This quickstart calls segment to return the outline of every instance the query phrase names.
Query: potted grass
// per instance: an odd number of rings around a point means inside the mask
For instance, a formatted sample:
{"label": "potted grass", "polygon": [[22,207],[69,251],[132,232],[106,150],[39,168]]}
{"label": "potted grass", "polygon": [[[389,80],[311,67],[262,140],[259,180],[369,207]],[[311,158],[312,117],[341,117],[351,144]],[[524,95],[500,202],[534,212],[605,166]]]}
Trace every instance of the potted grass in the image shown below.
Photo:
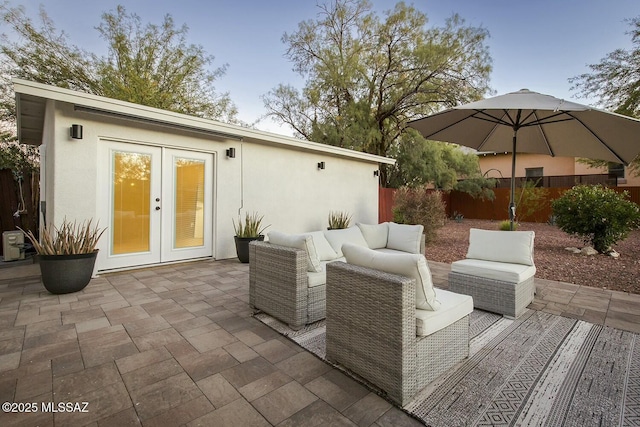
{"label": "potted grass", "polygon": [[256,240],[264,240],[264,235],[262,234],[268,226],[262,226],[263,215],[262,217],[256,212],[251,213],[246,213],[244,221],[240,218],[238,218],[238,222],[233,221],[235,236],[234,235],[237,255],[241,263],[249,263],[249,242]]}
{"label": "potted grass", "polygon": [[31,231],[26,232],[22,230],[33,245],[37,253],[36,258],[40,266],[42,281],[46,289],[53,294],[63,294],[80,291],[86,287],[92,276],[98,251],[96,246],[105,229],[92,224],[91,220],[80,223],[67,221],[66,217],[62,224],[58,227],[50,225],[44,227],[41,231],[41,237],[40,241]]}
{"label": "potted grass", "polygon": [[347,212],[336,212],[332,211],[329,213],[328,222],[329,226],[328,227],[329,230],[336,229],[343,229],[348,228],[351,222],[351,215]]}

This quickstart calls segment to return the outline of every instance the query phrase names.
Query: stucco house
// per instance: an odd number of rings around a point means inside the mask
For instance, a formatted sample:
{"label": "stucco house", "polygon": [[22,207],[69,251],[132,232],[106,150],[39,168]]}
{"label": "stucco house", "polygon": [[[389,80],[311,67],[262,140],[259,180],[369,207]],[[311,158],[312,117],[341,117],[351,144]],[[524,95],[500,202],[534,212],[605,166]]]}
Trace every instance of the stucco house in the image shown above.
{"label": "stucco house", "polygon": [[41,154],[41,223],[59,224],[64,218],[81,221],[90,218],[109,228],[99,243],[100,253],[95,267],[98,272],[204,258],[222,259],[235,257],[233,220],[246,213],[259,212],[270,229],[299,232],[325,228],[329,211],[349,211],[357,222],[374,223],[378,220],[378,170],[380,164],[394,164],[392,159],[302,140],[28,81],[16,79],[13,84],[16,94],[19,142],[39,146]]}
{"label": "stucco house", "polygon": [[[554,157],[540,154],[518,153],[516,164],[516,178],[527,178],[536,179],[540,177],[570,177],[577,176],[585,178],[586,183],[590,183],[587,177],[593,175],[610,175],[616,177],[617,186],[624,187],[633,187],[640,186],[640,177],[634,176],[624,165],[613,165],[609,168],[592,168],[585,164],[579,163],[575,157]],[[511,178],[512,158],[511,153],[478,152],[480,170],[486,177],[495,178]],[[569,182],[570,180],[555,179],[559,183]]]}

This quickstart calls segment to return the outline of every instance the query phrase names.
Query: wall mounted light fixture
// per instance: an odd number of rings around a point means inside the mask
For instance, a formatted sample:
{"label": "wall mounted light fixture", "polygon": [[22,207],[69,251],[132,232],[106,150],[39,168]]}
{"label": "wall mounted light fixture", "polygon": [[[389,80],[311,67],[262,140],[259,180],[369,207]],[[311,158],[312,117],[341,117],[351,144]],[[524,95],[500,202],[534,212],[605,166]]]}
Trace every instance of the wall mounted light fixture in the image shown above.
{"label": "wall mounted light fixture", "polygon": [[74,139],[83,139],[83,126],[78,124],[72,124],[70,128],[70,137]]}
{"label": "wall mounted light fixture", "polygon": [[233,147],[226,149],[226,156],[229,158],[235,158],[236,156],[236,151],[234,147]]}
{"label": "wall mounted light fixture", "polygon": [[379,175],[379,170],[374,170],[373,173],[374,177],[378,177]]}
{"label": "wall mounted light fixture", "polygon": [[318,169],[323,170],[325,169],[325,163],[323,160],[322,162],[318,162],[317,167],[318,165]]}

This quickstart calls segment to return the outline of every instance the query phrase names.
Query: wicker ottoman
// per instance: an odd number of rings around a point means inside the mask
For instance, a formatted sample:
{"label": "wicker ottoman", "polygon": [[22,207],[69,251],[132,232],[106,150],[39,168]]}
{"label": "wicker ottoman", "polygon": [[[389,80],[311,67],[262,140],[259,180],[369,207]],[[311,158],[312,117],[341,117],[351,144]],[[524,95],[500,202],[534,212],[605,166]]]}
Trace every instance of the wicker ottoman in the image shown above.
{"label": "wicker ottoman", "polygon": [[502,314],[508,317],[517,318],[523,313],[528,305],[533,301],[535,292],[534,276],[519,283],[514,283],[463,274],[456,272],[449,272],[449,290],[456,293],[470,295],[473,297],[474,307],[491,312]]}

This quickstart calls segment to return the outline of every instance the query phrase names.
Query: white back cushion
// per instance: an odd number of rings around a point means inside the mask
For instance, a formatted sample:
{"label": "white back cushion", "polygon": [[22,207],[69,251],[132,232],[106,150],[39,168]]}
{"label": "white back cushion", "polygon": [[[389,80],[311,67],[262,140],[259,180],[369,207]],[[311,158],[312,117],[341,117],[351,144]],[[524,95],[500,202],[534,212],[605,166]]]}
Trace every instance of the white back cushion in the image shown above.
{"label": "white back cushion", "polygon": [[311,272],[318,272],[322,271],[320,260],[317,253],[312,236],[309,234],[302,234],[298,235],[288,234],[276,231],[272,231],[268,233],[269,240],[272,244],[305,250],[307,254],[307,270]]}
{"label": "white back cushion", "polygon": [[374,225],[358,223],[356,225],[360,230],[367,244],[370,249],[378,249],[387,247],[388,233],[388,223],[383,223]]}
{"label": "white back cushion", "polygon": [[345,229],[336,229],[324,231],[324,235],[332,247],[339,257],[343,256],[342,248],[343,244],[348,243],[364,247],[368,247],[367,243],[364,238],[360,230],[356,225]]}
{"label": "white back cushion", "polygon": [[426,310],[438,310],[441,303],[437,300],[435,290],[433,286],[431,274],[425,256],[418,254],[393,254],[377,252],[377,251],[355,245],[345,244],[342,248],[347,262],[351,264],[374,269],[411,278],[416,280],[416,308]]}
{"label": "white back cushion", "polygon": [[388,225],[389,231],[388,235],[387,248],[398,250],[415,254],[420,254],[420,245],[421,239],[424,229],[423,225],[415,225],[399,224],[391,222]]}
{"label": "white back cushion", "polygon": [[527,265],[533,266],[534,239],[535,235],[534,231],[498,231],[475,229],[470,229],[469,246],[466,258]]}
{"label": "white back cushion", "polygon": [[312,236],[315,248],[319,257],[320,261],[329,261],[338,258],[336,251],[332,248],[330,244],[327,240],[325,236],[323,231],[314,231],[316,232],[305,233]]}

